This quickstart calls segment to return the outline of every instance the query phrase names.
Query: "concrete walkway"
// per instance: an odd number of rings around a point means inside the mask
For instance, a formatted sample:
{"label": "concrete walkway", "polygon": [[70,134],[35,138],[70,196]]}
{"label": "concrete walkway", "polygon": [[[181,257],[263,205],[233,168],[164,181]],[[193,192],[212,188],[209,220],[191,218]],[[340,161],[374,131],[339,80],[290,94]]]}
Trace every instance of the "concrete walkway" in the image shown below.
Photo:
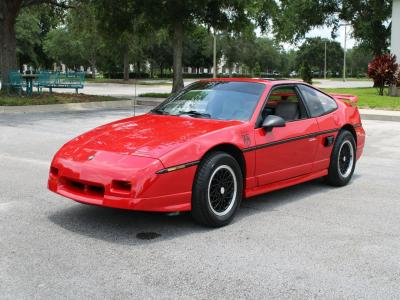
{"label": "concrete walkway", "polygon": [[[133,97],[135,94],[135,88],[134,84],[105,83],[95,83],[87,82],[83,90],[80,90],[81,93],[93,95],[99,95],[121,97]],[[336,81],[320,79],[315,79],[315,86],[319,88],[347,88],[368,87],[372,87],[372,81]],[[154,85],[136,85],[136,95],[147,93],[170,93],[172,86],[172,82],[170,85],[166,84]],[[71,93],[75,91],[68,89],[55,89],[54,92]],[[196,80],[190,79],[185,79],[184,82],[185,85],[190,84]],[[150,83],[156,83],[153,81],[147,81]]]}
{"label": "concrete walkway", "polygon": [[328,80],[320,79],[315,79],[315,84],[313,85],[319,88],[362,88],[373,87],[373,82],[370,80],[358,80],[340,81],[332,80],[326,79]]}

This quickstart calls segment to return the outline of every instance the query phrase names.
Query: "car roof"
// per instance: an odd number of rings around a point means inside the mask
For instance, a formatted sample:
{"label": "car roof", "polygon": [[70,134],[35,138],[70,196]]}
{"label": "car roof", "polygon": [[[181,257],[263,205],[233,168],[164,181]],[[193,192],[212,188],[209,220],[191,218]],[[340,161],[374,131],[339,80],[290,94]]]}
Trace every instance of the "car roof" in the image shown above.
{"label": "car roof", "polygon": [[215,81],[236,82],[250,82],[268,84],[272,85],[285,84],[295,84],[304,83],[303,81],[299,80],[293,80],[279,79],[259,78],[249,78],[240,77],[236,78],[219,78],[203,79],[199,81]]}

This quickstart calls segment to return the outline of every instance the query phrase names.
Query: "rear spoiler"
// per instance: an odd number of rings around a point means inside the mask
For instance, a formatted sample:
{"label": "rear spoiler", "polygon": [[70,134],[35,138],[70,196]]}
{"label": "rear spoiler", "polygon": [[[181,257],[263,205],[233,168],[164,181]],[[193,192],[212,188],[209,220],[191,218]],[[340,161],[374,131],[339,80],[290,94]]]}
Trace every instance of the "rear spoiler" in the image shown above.
{"label": "rear spoiler", "polygon": [[349,103],[350,104],[353,106],[356,106],[358,101],[358,97],[354,95],[346,94],[329,94],[329,95],[338,100]]}

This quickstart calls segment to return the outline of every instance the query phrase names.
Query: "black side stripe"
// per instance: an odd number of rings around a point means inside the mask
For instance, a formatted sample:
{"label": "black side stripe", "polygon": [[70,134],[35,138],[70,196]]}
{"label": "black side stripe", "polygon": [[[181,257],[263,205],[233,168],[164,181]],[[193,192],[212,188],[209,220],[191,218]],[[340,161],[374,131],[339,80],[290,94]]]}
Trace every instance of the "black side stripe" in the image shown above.
{"label": "black side stripe", "polygon": [[333,133],[339,131],[338,127],[337,129],[333,129],[324,131],[317,132],[310,134],[300,136],[281,140],[264,144],[259,145],[246,148],[242,149],[243,152],[247,152],[265,148],[290,142],[308,138],[316,137],[325,134]]}
{"label": "black side stripe", "polygon": [[[242,149],[243,152],[247,152],[256,150],[281,144],[298,140],[315,137],[320,135],[332,133],[339,131],[339,128],[335,129],[317,132],[310,134],[300,136],[286,139],[269,143],[264,144],[246,148]],[[197,165],[201,162],[199,161],[191,161],[193,162],[189,162],[182,164],[173,166],[163,169],[156,171],[156,174],[164,174],[170,172],[179,170],[193,166]]]}
{"label": "black side stripe", "polygon": [[361,123],[357,123],[352,126],[355,128],[357,128],[362,126],[362,124]]}
{"label": "black side stripe", "polygon": [[164,174],[170,172],[179,170],[193,166],[197,165],[201,162],[199,161],[194,161],[190,162],[178,165],[173,166],[163,169],[156,171],[156,174]]}

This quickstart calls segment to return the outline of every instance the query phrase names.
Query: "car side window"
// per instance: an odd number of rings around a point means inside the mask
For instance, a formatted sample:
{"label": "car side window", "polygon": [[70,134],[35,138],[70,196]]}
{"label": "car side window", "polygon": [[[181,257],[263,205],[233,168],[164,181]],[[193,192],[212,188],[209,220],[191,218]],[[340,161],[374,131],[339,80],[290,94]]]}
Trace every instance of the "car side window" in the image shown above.
{"label": "car side window", "polygon": [[336,110],[337,106],[336,102],[330,97],[322,93],[315,89],[305,85],[299,85],[299,88],[303,96],[305,102],[307,106],[312,117],[317,117],[328,113]]}
{"label": "car side window", "polygon": [[304,106],[294,86],[283,86],[273,89],[267,100],[266,104],[262,113],[262,117],[264,118],[268,115],[276,115],[281,117],[287,122],[299,120],[307,118],[307,114]]}

